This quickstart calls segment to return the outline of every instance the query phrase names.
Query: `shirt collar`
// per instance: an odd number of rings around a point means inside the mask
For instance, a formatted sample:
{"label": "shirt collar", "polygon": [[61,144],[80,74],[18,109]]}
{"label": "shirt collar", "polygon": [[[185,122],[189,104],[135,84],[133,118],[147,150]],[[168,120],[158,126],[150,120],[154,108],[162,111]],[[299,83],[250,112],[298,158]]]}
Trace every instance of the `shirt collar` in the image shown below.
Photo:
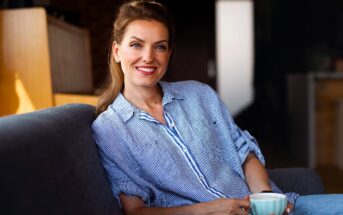
{"label": "shirt collar", "polygon": [[114,101],[111,106],[121,117],[124,122],[124,123],[130,119],[133,115],[136,110],[136,108],[128,101],[125,98],[122,94],[123,93],[119,93]]}
{"label": "shirt collar", "polygon": [[[141,112],[141,111],[128,101],[122,94],[123,93],[119,93],[114,101],[111,106],[121,117],[125,124],[134,114],[134,113],[138,113]],[[167,82],[162,81],[158,83],[161,87],[163,92],[162,105],[164,106],[170,103],[175,99],[180,99],[181,101],[185,97],[176,90],[171,88]]]}
{"label": "shirt collar", "polygon": [[170,83],[169,85],[168,82],[160,81],[159,84],[161,86],[163,93],[162,105],[164,106],[173,101],[173,99],[181,100],[184,99],[184,95],[180,94],[177,90],[170,87]]}

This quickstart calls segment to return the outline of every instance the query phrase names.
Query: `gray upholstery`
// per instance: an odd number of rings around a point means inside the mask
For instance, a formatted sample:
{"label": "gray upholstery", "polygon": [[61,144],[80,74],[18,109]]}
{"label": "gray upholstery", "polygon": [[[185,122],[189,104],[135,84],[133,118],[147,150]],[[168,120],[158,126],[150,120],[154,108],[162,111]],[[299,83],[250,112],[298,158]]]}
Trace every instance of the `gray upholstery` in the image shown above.
{"label": "gray upholstery", "polygon": [[[112,215],[121,214],[118,205],[112,196],[110,187],[103,168],[100,163],[96,146],[93,139],[90,126],[95,117],[93,106],[76,104],[51,108],[26,114],[9,116],[0,118],[0,214],[20,215],[24,214],[41,215]],[[303,194],[321,193],[324,189],[317,174],[309,169],[278,169],[269,171],[271,176],[283,191],[296,191]]]}
{"label": "gray upholstery", "polygon": [[93,215],[97,214],[108,215],[115,215],[116,206],[110,190],[108,182],[98,158],[98,154],[91,133],[90,125],[94,118],[94,107],[86,105],[68,105],[30,113],[0,118],[0,191],[1,195],[0,214],[69,215]]}
{"label": "gray upholstery", "polygon": [[268,170],[269,176],[278,186],[283,192],[295,192],[301,195],[321,194],[325,192],[323,184],[319,176],[316,172],[309,168],[282,168],[276,169]]}

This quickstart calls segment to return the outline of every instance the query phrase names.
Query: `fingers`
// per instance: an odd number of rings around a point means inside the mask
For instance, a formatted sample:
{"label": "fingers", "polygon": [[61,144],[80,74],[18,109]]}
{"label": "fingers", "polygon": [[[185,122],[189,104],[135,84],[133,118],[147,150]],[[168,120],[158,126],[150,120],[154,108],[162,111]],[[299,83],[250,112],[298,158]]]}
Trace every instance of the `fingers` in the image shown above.
{"label": "fingers", "polygon": [[287,206],[284,213],[282,214],[287,215],[293,210],[293,204],[292,204],[288,202]]}
{"label": "fingers", "polygon": [[240,209],[237,214],[240,215],[248,215],[249,209],[244,208],[240,208]]}
{"label": "fingers", "polygon": [[250,208],[250,198],[248,197],[243,198],[245,199],[239,199],[238,198],[237,203],[240,208],[243,208],[248,211]]}
{"label": "fingers", "polygon": [[240,207],[245,209],[245,210],[249,211],[250,207],[251,207],[250,204],[250,196],[248,195],[249,196],[245,196],[243,200],[239,200]]}
{"label": "fingers", "polygon": [[249,196],[248,196],[243,199],[237,199],[236,202],[237,200],[237,205],[239,208],[239,210],[237,214],[242,215],[248,215],[248,213],[250,209],[250,200]]}
{"label": "fingers", "polygon": [[227,214],[240,215],[248,215],[248,214],[250,207],[250,201],[246,199],[227,199],[227,204],[230,205],[227,212],[230,212]]}
{"label": "fingers", "polygon": [[248,214],[250,207],[250,201],[246,199],[226,199],[222,198],[211,202],[203,203],[203,205],[205,205],[207,211],[206,214],[222,214],[229,215],[227,214],[234,215],[248,215]]}

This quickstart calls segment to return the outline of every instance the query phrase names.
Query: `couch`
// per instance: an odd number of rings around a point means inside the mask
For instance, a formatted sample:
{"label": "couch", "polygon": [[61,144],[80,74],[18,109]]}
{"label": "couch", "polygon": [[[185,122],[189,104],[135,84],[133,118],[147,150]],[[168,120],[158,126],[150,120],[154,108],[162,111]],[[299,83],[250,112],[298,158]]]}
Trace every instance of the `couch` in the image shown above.
{"label": "couch", "polygon": [[[95,117],[93,106],[82,104],[70,104],[19,115],[13,115],[0,118],[0,214],[9,215],[23,214],[34,215],[114,215],[121,214],[121,210],[111,192],[110,185],[103,168],[100,163],[96,145],[93,139],[90,126]],[[270,176],[283,191],[295,191],[302,195],[320,193],[324,193],[324,187],[319,177],[313,170],[305,168],[268,169]]]}

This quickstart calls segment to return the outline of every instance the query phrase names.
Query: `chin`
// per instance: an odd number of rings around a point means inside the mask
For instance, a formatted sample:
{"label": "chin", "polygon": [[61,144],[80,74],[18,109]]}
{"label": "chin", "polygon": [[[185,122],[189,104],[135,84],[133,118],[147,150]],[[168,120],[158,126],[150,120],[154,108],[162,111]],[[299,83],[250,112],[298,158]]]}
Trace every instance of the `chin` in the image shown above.
{"label": "chin", "polygon": [[137,84],[138,85],[142,87],[153,87],[157,85],[160,80],[161,79],[147,80],[141,80],[143,79],[140,80],[136,82]]}
{"label": "chin", "polygon": [[148,82],[150,83],[146,82],[141,83],[143,82],[139,83],[137,83],[137,86],[144,88],[151,88],[156,86],[158,82]]}

